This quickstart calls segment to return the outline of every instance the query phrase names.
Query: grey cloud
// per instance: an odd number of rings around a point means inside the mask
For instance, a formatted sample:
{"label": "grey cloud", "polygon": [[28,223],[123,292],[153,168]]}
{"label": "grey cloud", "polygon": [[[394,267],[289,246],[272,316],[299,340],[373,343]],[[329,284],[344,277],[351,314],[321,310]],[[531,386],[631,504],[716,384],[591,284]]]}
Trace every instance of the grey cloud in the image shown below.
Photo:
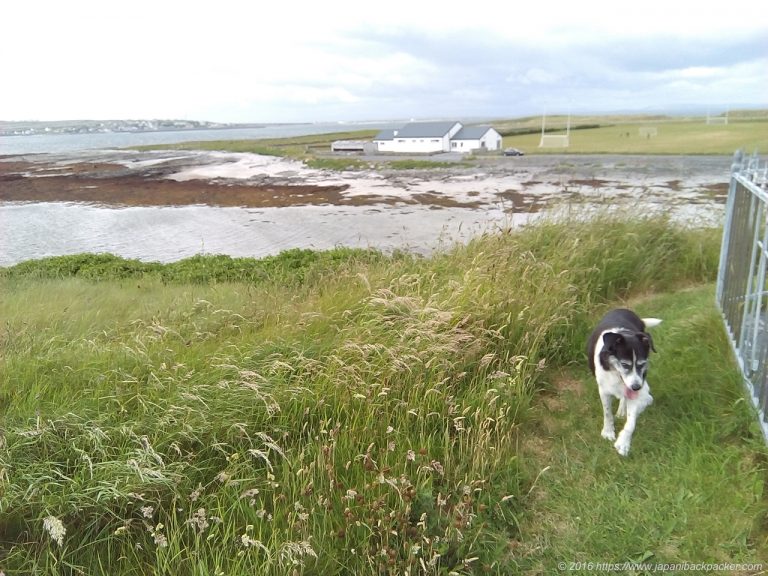
{"label": "grey cloud", "polygon": [[[353,103],[326,103],[315,110],[326,118],[371,119],[414,117],[479,116],[494,117],[539,114],[546,108],[553,112],[571,109],[575,112],[659,108],[702,98],[712,101],[733,101],[724,88],[707,92],[711,78],[680,77],[679,72],[688,68],[709,67],[731,69],[767,56],[763,37],[755,34],[742,37],[700,38],[685,39],[663,36],[636,38],[585,38],[574,36],[565,46],[546,41],[537,44],[470,31],[448,34],[425,33],[402,29],[391,31],[364,31],[329,40],[317,48],[334,53],[373,58],[388,54],[403,53],[428,64],[430,78],[414,78],[411,85],[395,85],[377,77],[369,84],[350,88],[360,100]],[[342,78],[338,77],[312,81],[328,86]],[[748,94],[750,101],[765,100],[765,95]]]}

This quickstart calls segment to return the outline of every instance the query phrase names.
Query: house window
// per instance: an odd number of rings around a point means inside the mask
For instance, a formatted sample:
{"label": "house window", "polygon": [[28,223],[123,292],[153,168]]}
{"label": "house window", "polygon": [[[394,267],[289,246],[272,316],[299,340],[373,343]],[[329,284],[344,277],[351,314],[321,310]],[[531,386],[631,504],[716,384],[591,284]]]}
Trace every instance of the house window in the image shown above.
{"label": "house window", "polygon": [[451,142],[451,146],[452,148],[456,148],[457,146],[457,142]]}

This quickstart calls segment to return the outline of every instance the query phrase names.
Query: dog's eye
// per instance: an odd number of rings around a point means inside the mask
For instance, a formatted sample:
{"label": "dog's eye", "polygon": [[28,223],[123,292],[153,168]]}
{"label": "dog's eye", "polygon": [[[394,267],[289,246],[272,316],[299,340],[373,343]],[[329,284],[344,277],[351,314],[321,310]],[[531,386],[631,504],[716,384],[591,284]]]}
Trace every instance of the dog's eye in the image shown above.
{"label": "dog's eye", "polygon": [[625,369],[628,370],[632,368],[632,364],[627,362],[621,362],[621,366]]}

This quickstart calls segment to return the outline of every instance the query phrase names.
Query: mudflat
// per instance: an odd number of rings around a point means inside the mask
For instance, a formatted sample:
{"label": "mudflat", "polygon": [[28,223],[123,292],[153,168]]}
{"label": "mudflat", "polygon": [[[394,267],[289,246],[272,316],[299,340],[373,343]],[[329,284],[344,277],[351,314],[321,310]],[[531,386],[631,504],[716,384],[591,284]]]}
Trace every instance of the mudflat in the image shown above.
{"label": "mudflat", "polygon": [[516,158],[482,157],[466,162],[456,155],[446,157],[442,168],[393,171],[384,160],[370,163],[370,170],[339,172],[309,169],[297,161],[239,153],[175,151],[144,152],[115,150],[61,154],[47,154],[0,157],[0,202],[52,202],[85,203],[110,207],[131,206],[175,206],[196,205],[255,208],[324,205],[336,206],[409,205],[476,209],[502,205],[506,211],[535,212],[560,201],[608,201],[648,202],[664,205],[722,205],[727,191],[729,158],[717,156],[529,156]]}
{"label": "mudflat", "polygon": [[161,206],[204,205],[226,207],[277,207],[294,205],[331,204],[343,205],[349,202],[341,193],[349,186],[343,185],[308,185],[246,184],[227,181],[197,179],[185,181],[179,181],[162,177],[152,170],[131,170],[119,165],[83,162],[59,167],[46,162],[13,161],[0,163],[0,201],[27,202],[79,202],[110,206]]}

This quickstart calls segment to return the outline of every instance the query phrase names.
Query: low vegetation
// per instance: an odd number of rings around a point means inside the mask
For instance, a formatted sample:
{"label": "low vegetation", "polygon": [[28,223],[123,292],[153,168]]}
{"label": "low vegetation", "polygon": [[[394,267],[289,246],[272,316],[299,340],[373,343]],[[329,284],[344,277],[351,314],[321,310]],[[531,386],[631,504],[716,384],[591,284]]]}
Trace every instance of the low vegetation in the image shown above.
{"label": "low vegetation", "polygon": [[339,140],[370,140],[379,132],[375,130],[362,130],[357,131],[307,135],[284,138],[275,138],[248,140],[196,141],[138,147],[143,150],[164,149],[193,150],[206,150],[254,153],[258,154],[287,157],[303,160],[315,158],[318,152],[329,152],[332,142]]}
{"label": "low vegetation", "polygon": [[440,169],[445,168],[446,164],[443,162],[425,159],[424,160],[418,159],[403,159],[401,160],[392,160],[386,163],[386,167],[399,170],[407,170]]}
{"label": "low vegetation", "polygon": [[[76,256],[29,262],[3,270],[0,280],[0,572],[7,574],[470,574],[553,573],[555,560],[620,559],[649,553],[659,561],[696,560],[753,560],[765,551],[765,458],[707,291],[717,266],[718,233],[685,229],[662,219],[624,219],[607,214],[588,220],[548,220],[522,230],[490,234],[429,258],[355,250],[321,252],[291,251],[265,261],[202,256],[172,264],[148,264],[106,256]],[[671,382],[639,428],[631,457],[624,461],[597,435],[595,398],[587,392],[572,409],[557,407],[564,381],[590,386],[583,365],[583,343],[593,318],[611,302],[639,297],[638,306],[668,319],[660,328],[657,382]],[[708,355],[694,358],[690,338]],[[683,369],[674,358],[688,346]]]}

